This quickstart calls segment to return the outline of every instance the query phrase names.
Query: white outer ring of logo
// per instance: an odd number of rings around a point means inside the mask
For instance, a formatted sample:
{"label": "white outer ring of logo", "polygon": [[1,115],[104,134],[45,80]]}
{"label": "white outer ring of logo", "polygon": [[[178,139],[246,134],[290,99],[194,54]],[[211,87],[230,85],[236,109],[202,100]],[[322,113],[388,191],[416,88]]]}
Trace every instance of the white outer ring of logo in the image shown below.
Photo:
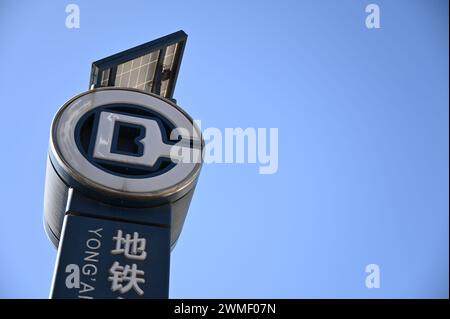
{"label": "white outer ring of logo", "polygon": [[93,109],[104,105],[121,103],[141,106],[160,114],[168,120],[177,128],[185,128],[190,135],[182,138],[188,137],[201,142],[201,134],[198,128],[189,117],[176,106],[158,96],[131,89],[107,88],[91,90],[80,95],[67,102],[58,112],[53,121],[51,132],[50,148],[59,164],[68,172],[70,176],[83,185],[93,186],[107,192],[113,192],[119,195],[128,195],[149,198],[164,196],[169,196],[180,191],[191,184],[197,177],[202,163],[177,163],[172,169],[158,176],[143,178],[127,178],[111,174],[98,168],[88,161],[80,152],[74,138],[76,125],[82,116]]}

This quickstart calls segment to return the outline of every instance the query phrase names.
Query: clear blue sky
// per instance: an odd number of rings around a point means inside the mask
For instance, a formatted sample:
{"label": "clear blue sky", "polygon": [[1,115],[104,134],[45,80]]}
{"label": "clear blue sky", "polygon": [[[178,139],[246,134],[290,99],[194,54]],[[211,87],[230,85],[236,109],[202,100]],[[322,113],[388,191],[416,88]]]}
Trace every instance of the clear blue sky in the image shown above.
{"label": "clear blue sky", "polygon": [[[42,224],[43,193],[49,129],[54,114],[66,100],[87,89],[92,61],[181,29],[189,35],[175,96],[181,106],[206,127],[279,127],[279,171],[273,175],[259,175],[255,164],[227,164],[205,165],[179,242],[172,254],[170,296],[187,298],[204,297],[327,297],[448,297],[449,265],[449,145],[448,0],[371,1],[127,1],[74,1],[81,9],[81,29],[65,28],[67,1],[0,1],[0,88],[1,106],[0,142],[1,148],[0,297],[47,298],[57,253],[46,237]],[[381,7],[381,29],[366,29],[365,6],[374,2]],[[381,269],[381,289],[365,288],[365,265],[377,263]]]}

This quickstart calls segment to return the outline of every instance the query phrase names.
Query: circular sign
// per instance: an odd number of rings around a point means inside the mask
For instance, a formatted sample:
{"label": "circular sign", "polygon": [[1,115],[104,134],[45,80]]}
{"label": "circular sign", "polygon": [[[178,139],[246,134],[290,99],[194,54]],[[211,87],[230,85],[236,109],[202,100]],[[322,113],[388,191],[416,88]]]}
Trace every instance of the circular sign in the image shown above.
{"label": "circular sign", "polygon": [[201,152],[202,142],[200,130],[186,113],[173,103],[159,96],[132,89],[116,88],[103,88],[89,91],[76,96],[65,104],[56,115],[52,125],[50,143],[50,157],[63,178],[73,179],[82,186],[114,196],[147,199],[167,197],[191,188],[199,173],[201,165]]}

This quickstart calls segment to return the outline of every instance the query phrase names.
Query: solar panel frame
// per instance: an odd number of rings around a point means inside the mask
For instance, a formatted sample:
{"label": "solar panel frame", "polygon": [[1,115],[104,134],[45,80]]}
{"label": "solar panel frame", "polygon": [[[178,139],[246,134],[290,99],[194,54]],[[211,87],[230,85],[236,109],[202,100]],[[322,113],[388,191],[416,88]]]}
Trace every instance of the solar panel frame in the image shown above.
{"label": "solar panel frame", "polygon": [[163,79],[163,64],[167,49],[170,45],[177,44],[175,55],[173,58],[172,70],[168,84],[163,97],[173,99],[174,91],[187,39],[187,34],[181,30],[176,32],[121,52],[112,55],[94,62],[92,64],[89,88],[105,87],[105,80],[101,78],[103,71],[110,70],[107,86],[115,86],[117,67],[121,64],[143,56],[159,50],[159,55],[155,71],[151,92],[160,95],[161,86]]}

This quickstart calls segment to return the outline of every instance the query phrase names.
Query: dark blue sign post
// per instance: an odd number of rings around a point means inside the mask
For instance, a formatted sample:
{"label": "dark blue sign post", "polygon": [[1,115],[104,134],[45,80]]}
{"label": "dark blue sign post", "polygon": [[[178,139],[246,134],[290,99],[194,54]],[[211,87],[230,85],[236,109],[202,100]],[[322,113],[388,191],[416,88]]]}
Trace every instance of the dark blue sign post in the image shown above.
{"label": "dark blue sign post", "polygon": [[81,298],[85,299],[100,298],[168,298],[170,239],[170,228],[137,224],[68,214],[65,219],[64,232],[60,246],[60,253],[58,257],[53,287],[51,294],[51,298]]}

